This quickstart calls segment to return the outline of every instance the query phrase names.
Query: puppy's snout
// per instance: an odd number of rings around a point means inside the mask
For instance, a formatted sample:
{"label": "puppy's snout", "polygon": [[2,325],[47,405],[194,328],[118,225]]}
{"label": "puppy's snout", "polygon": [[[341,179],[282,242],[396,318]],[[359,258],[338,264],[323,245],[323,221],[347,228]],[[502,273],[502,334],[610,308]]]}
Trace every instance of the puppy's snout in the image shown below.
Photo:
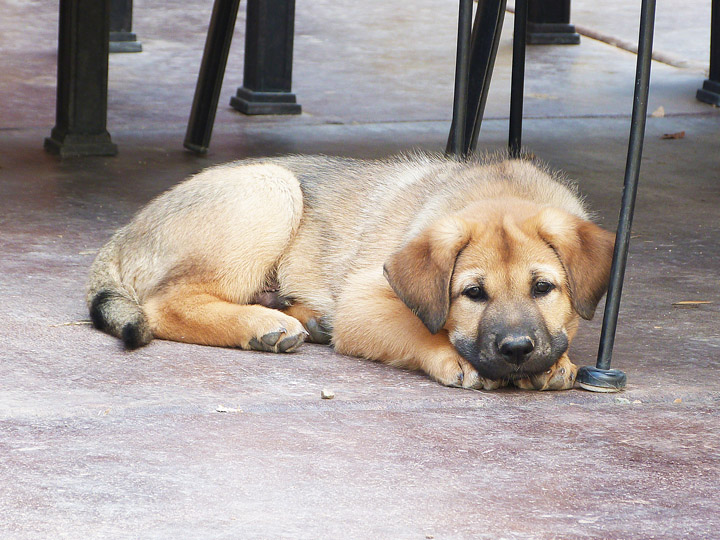
{"label": "puppy's snout", "polygon": [[499,336],[497,343],[498,349],[504,360],[511,363],[519,365],[526,361],[535,348],[534,340],[530,336],[522,334],[513,334],[511,335]]}

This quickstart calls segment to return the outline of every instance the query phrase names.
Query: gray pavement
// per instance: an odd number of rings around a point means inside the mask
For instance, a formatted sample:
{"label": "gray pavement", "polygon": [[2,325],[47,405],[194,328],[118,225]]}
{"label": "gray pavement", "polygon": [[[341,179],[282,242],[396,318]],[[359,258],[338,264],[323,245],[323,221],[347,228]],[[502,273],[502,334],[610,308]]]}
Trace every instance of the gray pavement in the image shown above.
{"label": "gray pavement", "polygon": [[[243,23],[240,19],[210,152],[200,158],[181,149],[211,3],[168,1],[162,5],[136,0],[135,27],[145,52],[111,57],[109,129],[121,152],[117,157],[59,161],[41,149],[54,121],[55,3],[4,1],[0,30],[0,293],[0,538],[173,538],[643,539],[714,538],[720,525],[716,507],[720,482],[720,256],[720,112],[693,99],[704,74],[654,62],[650,109],[664,106],[666,117],[649,119],[637,212],[613,365],[628,373],[628,390],[616,396],[574,390],[558,393],[465,391],[441,387],[421,375],[335,354],[327,347],[306,345],[295,354],[283,356],[157,341],[137,352],[124,352],[115,339],[89,328],[83,300],[85,275],[97,248],[150,198],[202,167],[236,158],[293,152],[378,157],[415,147],[438,151],[444,147],[451,111],[456,5],[419,0],[411,6],[387,2],[297,2],[294,85],[303,116],[246,118],[225,105],[241,82]],[[538,156],[577,179],[602,224],[612,229],[617,216],[629,125],[635,56],[599,41],[583,38],[580,46],[529,49],[524,144]],[[702,64],[708,37],[699,30],[709,19],[709,2],[659,1],[657,48]],[[501,44],[479,149],[492,151],[505,146],[509,89],[510,26]],[[637,17],[618,0],[603,5],[576,0],[574,22],[631,40]],[[584,324],[570,354],[579,365],[595,362],[600,318]],[[335,400],[320,400],[322,388],[335,390]],[[709,302],[691,308],[675,305],[683,301]],[[665,140],[660,136],[681,131],[683,139]]]}

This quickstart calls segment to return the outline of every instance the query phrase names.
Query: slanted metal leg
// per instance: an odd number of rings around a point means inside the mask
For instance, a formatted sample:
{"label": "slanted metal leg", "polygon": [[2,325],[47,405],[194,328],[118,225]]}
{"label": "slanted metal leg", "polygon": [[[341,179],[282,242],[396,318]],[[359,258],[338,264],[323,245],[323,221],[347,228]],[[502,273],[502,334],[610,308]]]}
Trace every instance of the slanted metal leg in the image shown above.
{"label": "slanted metal leg", "polygon": [[577,380],[581,387],[592,391],[609,392],[618,391],[626,386],[626,376],[622,371],[610,368],[627,257],[640,168],[648,100],[655,8],[655,0],[642,0],[637,66],[631,126],[622,200],[609,286],[606,302],[596,368],[583,367],[579,370]]}
{"label": "slanted metal leg", "polygon": [[203,154],[207,151],[210,140],[226,65],[238,11],[240,0],[215,0],[194,97],[184,144],[187,149]]}
{"label": "slanted metal leg", "polygon": [[525,58],[527,29],[527,0],[516,0],[515,7],[511,85],[511,103],[509,125],[509,152],[511,157],[515,158],[519,157],[521,149],[522,120],[524,89]]}
{"label": "slanted metal leg", "polygon": [[[463,145],[459,155],[466,155],[474,151],[477,144],[477,140],[483,116],[502,27],[506,5],[506,0],[479,0],[471,34],[469,50],[468,84],[467,93],[467,106],[464,118],[454,118],[451,133],[455,130],[458,121],[462,124],[464,131]],[[453,153],[449,139],[447,153]]]}

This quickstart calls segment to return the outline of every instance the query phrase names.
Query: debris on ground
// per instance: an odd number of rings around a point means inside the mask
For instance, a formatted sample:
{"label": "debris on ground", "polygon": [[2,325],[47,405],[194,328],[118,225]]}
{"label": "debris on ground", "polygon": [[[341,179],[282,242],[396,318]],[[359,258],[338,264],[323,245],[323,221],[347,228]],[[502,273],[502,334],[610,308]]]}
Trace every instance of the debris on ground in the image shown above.
{"label": "debris on ground", "polygon": [[77,321],[73,321],[62,323],[52,324],[48,326],[52,328],[58,327],[73,326],[80,326],[91,325],[93,324],[91,320],[79,320]]}
{"label": "debris on ground", "polygon": [[226,407],[222,405],[218,405],[216,408],[216,412],[227,413],[238,413],[243,411],[239,408],[232,408]]}
{"label": "debris on ground", "polygon": [[654,118],[663,118],[665,115],[665,111],[663,106],[660,106],[652,112],[650,116]]}
{"label": "debris on ground", "polygon": [[683,301],[673,302],[672,305],[673,307],[686,308],[697,308],[703,305],[712,304],[712,301],[696,301]]}

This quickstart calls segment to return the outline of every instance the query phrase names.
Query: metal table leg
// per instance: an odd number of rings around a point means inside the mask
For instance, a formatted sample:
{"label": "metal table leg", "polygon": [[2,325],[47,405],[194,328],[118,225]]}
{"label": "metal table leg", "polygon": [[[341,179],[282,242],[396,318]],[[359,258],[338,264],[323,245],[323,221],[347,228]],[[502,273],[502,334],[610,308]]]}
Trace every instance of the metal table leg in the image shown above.
{"label": "metal table leg", "polygon": [[570,10],[571,4],[570,0],[528,0],[528,30],[527,43],[531,45],[539,45],[580,44],[580,36],[576,31],[574,25],[570,24]]}
{"label": "metal table leg", "polygon": [[720,107],[720,0],[712,0],[711,27],[710,61],[709,70],[709,78],[704,81],[702,88],[697,91],[696,98],[701,101],[707,103]]}
{"label": "metal table leg", "polygon": [[596,367],[583,367],[579,370],[577,380],[581,387],[592,391],[613,392],[622,389],[626,384],[626,376],[622,371],[610,368],[624,275],[627,259],[631,228],[638,183],[647,111],[651,62],[655,7],[655,0],[643,0],[642,5],[632,119],[624,182],[624,187],[609,286],[605,307],[601,336]]}
{"label": "metal table leg", "polygon": [[248,0],[245,47],[245,59],[243,85],[231,99],[230,106],[247,115],[282,114],[301,114],[301,107],[296,101],[296,97],[291,91],[291,84],[294,30],[295,0]]}
{"label": "metal table leg", "polygon": [[65,157],[70,156],[115,155],[118,147],[113,143],[106,128],[107,116],[108,62],[109,0],[60,0],[60,11],[58,53],[56,124],[49,137],[45,139],[44,146],[48,152]]}
{"label": "metal table leg", "polygon": [[137,35],[132,30],[133,0],[111,0],[110,5],[110,53],[142,52],[142,44],[137,41]]}

